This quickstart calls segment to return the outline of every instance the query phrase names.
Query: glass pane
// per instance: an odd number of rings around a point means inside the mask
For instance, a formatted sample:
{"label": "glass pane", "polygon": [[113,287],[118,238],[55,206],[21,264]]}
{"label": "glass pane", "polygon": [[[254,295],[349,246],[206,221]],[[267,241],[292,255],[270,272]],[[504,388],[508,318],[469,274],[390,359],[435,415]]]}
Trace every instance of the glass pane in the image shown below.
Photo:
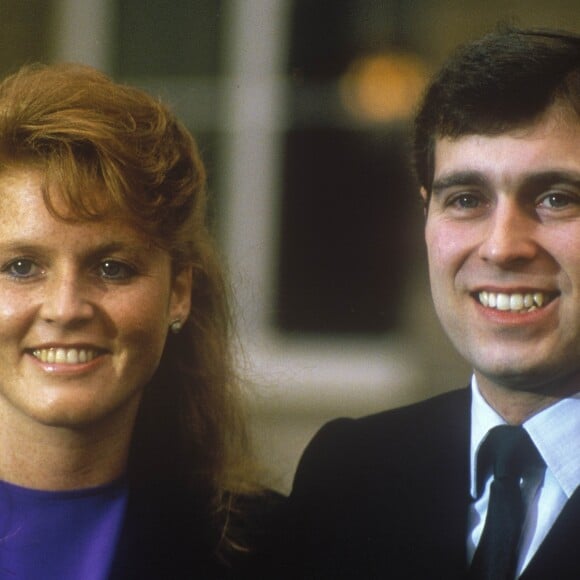
{"label": "glass pane", "polygon": [[116,71],[119,76],[172,76],[187,75],[210,76],[216,74],[218,67],[218,53],[221,11],[221,0],[173,0],[169,3],[165,0],[120,0],[118,7],[118,49]]}
{"label": "glass pane", "polygon": [[54,2],[47,0],[1,0],[0,5],[0,37],[2,41],[2,50],[0,50],[0,73],[3,77],[7,73],[15,71],[22,64],[38,61],[47,62],[50,58],[50,43],[51,21]]}
{"label": "glass pane", "polygon": [[276,323],[282,330],[293,332],[341,334],[373,334],[387,332],[396,327],[409,265],[409,244],[417,245],[416,240],[410,241],[409,230],[420,215],[417,190],[410,170],[406,148],[414,94],[418,95],[421,82],[420,59],[412,54],[407,38],[408,3],[394,0],[383,2],[368,0],[295,0],[288,65],[290,91],[288,96],[290,127],[285,136],[284,167],[282,190],[282,228]]}
{"label": "glass pane", "polygon": [[278,323],[283,330],[322,333],[374,333],[387,331],[395,327],[408,263],[408,237],[410,208],[415,206],[412,185],[400,136],[390,131],[379,132],[330,128],[312,128],[289,131],[286,139],[281,256],[279,280]]}

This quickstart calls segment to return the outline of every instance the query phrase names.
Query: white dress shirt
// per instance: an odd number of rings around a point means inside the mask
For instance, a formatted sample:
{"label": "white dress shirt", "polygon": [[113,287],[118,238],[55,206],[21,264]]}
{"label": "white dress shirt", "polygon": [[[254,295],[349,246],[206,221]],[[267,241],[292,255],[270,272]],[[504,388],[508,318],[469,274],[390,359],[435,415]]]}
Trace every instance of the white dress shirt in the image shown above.
{"label": "white dress shirt", "polygon": [[[521,483],[524,500],[528,506],[521,539],[517,575],[521,574],[548,533],[567,501],[580,484],[580,393],[560,401],[530,418],[523,424],[546,464],[546,470],[531,476]],[[492,479],[491,474],[485,483],[481,496],[477,497],[477,452],[490,429],[506,423],[488,404],[480,393],[474,376],[471,383],[472,394],[470,463],[471,467],[471,494],[474,500],[470,507],[468,519],[467,551],[470,562],[483,531],[489,498],[489,492]]]}

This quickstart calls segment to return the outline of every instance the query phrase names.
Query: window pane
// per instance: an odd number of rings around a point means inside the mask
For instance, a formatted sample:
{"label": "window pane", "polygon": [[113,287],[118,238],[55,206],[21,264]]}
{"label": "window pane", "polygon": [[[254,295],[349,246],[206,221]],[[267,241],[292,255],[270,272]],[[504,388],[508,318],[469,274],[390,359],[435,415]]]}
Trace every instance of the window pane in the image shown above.
{"label": "window pane", "polygon": [[170,76],[189,75],[210,76],[216,74],[218,67],[218,55],[221,9],[222,0],[173,0],[169,3],[165,0],[120,0],[118,7],[118,49],[116,71],[119,76]]}
{"label": "window pane", "polygon": [[49,0],[1,0],[0,5],[0,37],[2,41],[2,50],[0,50],[0,73],[3,77],[7,72],[13,72],[23,64],[38,61],[48,61],[50,57],[49,45],[51,28],[51,18],[54,3]]}
{"label": "window pane", "polygon": [[407,267],[407,250],[410,208],[415,205],[405,156],[397,134],[335,128],[312,128],[290,131],[286,139],[281,256],[279,281],[278,324],[283,330],[321,333],[372,333],[388,331],[395,326]]}
{"label": "window pane", "polygon": [[[372,334],[386,332],[396,327],[410,259],[410,229],[420,213],[416,200],[418,196],[406,154],[410,109],[384,117],[396,103],[397,91],[410,85],[402,73],[394,79],[389,71],[411,70],[410,53],[406,37],[408,12],[403,1],[339,0],[295,0],[294,5],[288,64],[290,90],[288,95],[290,127],[285,137],[282,195],[282,228],[276,323],[284,331],[338,334],[343,333]],[[370,81],[378,99],[370,102],[384,115],[379,119],[361,119],[349,109],[342,96],[345,79],[355,64],[366,59],[384,76]],[[413,104],[403,97],[403,105]]]}

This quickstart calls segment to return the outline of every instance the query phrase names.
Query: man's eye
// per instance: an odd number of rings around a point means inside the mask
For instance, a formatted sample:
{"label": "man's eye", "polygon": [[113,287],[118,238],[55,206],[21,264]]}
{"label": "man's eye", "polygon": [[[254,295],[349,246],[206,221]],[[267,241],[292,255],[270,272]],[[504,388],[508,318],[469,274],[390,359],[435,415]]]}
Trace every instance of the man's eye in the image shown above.
{"label": "man's eye", "polygon": [[473,209],[478,207],[482,204],[480,200],[477,196],[470,194],[461,194],[454,197],[451,201],[451,205],[463,209]]}
{"label": "man's eye", "polygon": [[12,261],[5,265],[2,270],[4,272],[15,278],[29,278],[37,275],[40,271],[39,266],[29,259],[20,258]]}
{"label": "man's eye", "polygon": [[126,280],[134,276],[136,272],[134,268],[122,262],[115,260],[104,260],[99,266],[99,273],[103,278],[111,280]]}
{"label": "man's eye", "polygon": [[573,203],[577,202],[577,200],[574,200],[570,195],[562,193],[551,193],[541,198],[539,202],[539,206],[549,209],[558,209],[566,207]]}

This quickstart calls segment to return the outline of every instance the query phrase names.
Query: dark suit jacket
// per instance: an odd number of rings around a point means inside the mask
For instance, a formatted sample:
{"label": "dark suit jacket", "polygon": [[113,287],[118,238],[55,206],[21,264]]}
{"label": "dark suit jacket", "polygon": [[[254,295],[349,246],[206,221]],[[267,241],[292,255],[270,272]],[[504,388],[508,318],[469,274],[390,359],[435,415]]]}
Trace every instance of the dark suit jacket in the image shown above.
{"label": "dark suit jacket", "polygon": [[[277,568],[277,576],[286,578],[433,579],[451,580],[465,577],[467,513],[470,501],[469,474],[470,392],[464,389],[407,407],[356,420],[342,419],[327,424],[311,442],[300,463],[288,507]],[[521,578],[527,580],[580,579],[580,495],[576,493],[565,508],[561,516]]]}

